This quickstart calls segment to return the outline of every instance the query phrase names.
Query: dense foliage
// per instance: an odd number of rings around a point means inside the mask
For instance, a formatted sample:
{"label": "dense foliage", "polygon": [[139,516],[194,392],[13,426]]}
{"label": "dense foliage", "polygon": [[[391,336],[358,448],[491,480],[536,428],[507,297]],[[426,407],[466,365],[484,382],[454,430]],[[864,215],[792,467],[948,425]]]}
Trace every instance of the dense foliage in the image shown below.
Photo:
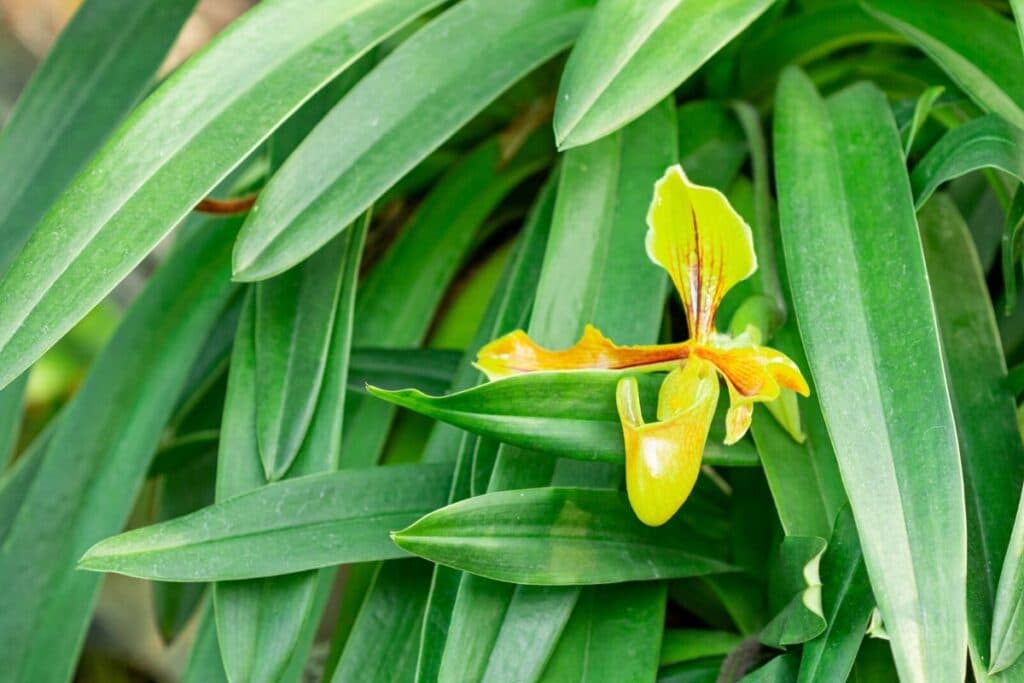
{"label": "dense foliage", "polygon": [[[1024,312],[1020,287],[1024,190],[1024,1],[1008,0],[262,0],[166,78],[157,71],[198,0],[85,0],[25,89],[0,135],[0,681],[363,681],[633,682],[1024,681],[1024,454],[1016,404],[1023,387]],[[666,505],[644,504],[627,464],[641,415],[668,421],[686,413],[658,388],[694,378],[570,363],[507,373],[492,349],[562,349],[588,344],[697,344],[777,349],[801,379],[740,396],[721,358],[702,371],[711,435],[681,479],[649,479],[648,487],[694,486]],[[758,268],[726,246],[729,293],[700,316],[661,245],[644,245],[655,182],[679,163],[681,193],[713,188],[723,194],[701,229],[749,237]],[[137,297],[123,290],[141,266],[151,274]],[[708,419],[680,423],[688,439]]]}

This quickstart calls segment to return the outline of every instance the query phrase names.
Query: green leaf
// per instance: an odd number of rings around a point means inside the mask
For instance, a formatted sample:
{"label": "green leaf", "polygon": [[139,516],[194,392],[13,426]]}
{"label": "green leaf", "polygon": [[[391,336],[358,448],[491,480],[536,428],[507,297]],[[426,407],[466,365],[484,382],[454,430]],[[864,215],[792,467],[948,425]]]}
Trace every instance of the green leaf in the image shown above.
{"label": "green leaf", "polygon": [[99,586],[99,577],[76,571],[75,561],[93,542],[122,529],[194,358],[234,289],[229,282],[229,252],[238,222],[209,221],[175,249],[124,318],[114,336],[94,362],[88,376],[62,415],[39,461],[0,550],[0,573],[10,591],[0,616],[0,655],[10,676],[25,680],[67,680],[71,675]]}
{"label": "green leaf", "polygon": [[[215,584],[214,594],[219,640],[226,671],[232,680],[278,681],[295,652],[307,649],[298,645],[304,622],[319,619],[312,611],[318,594],[330,577],[315,571],[281,577]],[[312,333],[318,345],[322,344],[322,387],[317,385],[305,432],[297,444],[287,476],[334,471],[338,465],[354,298],[361,254],[369,217],[359,227],[351,229],[297,270],[312,270],[321,288],[315,288],[332,307],[324,316],[331,329]],[[265,453],[259,448],[259,405],[264,398],[259,391],[260,354],[259,289],[275,281],[258,284],[243,309],[231,363],[222,430],[217,481],[218,501],[258,488],[273,480],[266,471]],[[302,297],[282,302],[285,308],[296,305],[316,308]],[[315,263],[323,258],[330,266]]]}
{"label": "green leaf", "polygon": [[[674,149],[664,143],[672,137],[673,114],[670,104],[665,104],[614,136],[567,154],[560,171],[557,200],[550,218],[552,224],[528,331],[542,344],[571,344],[588,321],[601,325],[608,334],[639,342],[653,341],[664,299],[665,277],[647,258],[640,235],[646,230],[641,220],[648,204],[651,185],[674,159]],[[539,676],[576,604],[580,591],[573,588],[516,587],[465,574],[456,599],[447,646],[442,661],[438,680],[455,682],[493,676],[495,680],[521,679]],[[503,445],[492,465],[486,455],[483,469],[493,469],[487,489],[492,491],[548,485],[555,472],[555,461]],[[530,657],[523,657],[522,642],[529,643]],[[634,295],[637,291],[647,292],[641,304]]]}
{"label": "green leaf", "polygon": [[328,0],[311,13],[301,0],[285,0],[257,5],[176,73],[139,107],[55,204],[0,283],[0,387],[16,377],[110,292],[185,215],[278,126],[295,108],[374,45],[419,14],[438,4],[440,0]]}
{"label": "green leaf", "polygon": [[943,86],[932,86],[922,92],[915,104],[912,118],[906,130],[904,141],[904,155],[909,156],[917,134],[926,121],[936,101],[943,93],[945,89]]}
{"label": "green leaf", "polygon": [[[355,342],[403,346],[419,344],[426,335],[435,310],[465,257],[486,217],[517,184],[540,167],[539,161],[549,155],[545,146],[539,153],[528,144],[508,165],[502,166],[500,148],[495,140],[481,146],[453,168],[435,187],[401,236],[360,287],[354,332]],[[395,408],[370,397],[352,396],[346,409],[347,428],[342,450],[342,466],[375,463],[383,447]],[[394,572],[388,571],[380,575],[371,590],[388,593],[405,590],[415,597],[428,590],[427,585],[411,584],[395,587],[390,584],[401,579]],[[358,625],[360,630],[369,629],[369,634],[352,633],[356,649],[381,637],[375,621],[365,620]],[[449,460],[454,450],[445,450],[443,442],[432,438],[424,450],[428,460]],[[409,628],[404,608],[396,605],[389,620]],[[405,631],[399,637],[416,641],[415,632]],[[346,652],[346,657],[361,660],[364,654]]]}
{"label": "green leaf", "polygon": [[[783,242],[797,317],[822,409],[857,524],[875,595],[888,626],[898,667],[906,681],[961,681],[964,675],[966,640],[966,548],[965,509],[956,434],[936,327],[898,131],[882,93],[868,85],[855,86],[824,102],[801,72],[790,69],[780,80],[775,124],[776,160]],[[900,297],[891,295],[898,272]]]}
{"label": "green leaf", "polygon": [[841,510],[835,522],[832,535],[821,561],[820,574],[823,586],[821,592],[826,628],[819,636],[804,644],[798,678],[801,683],[812,683],[819,681],[846,680],[853,666],[875,604],[863,558],[852,513],[847,505]]}
{"label": "green leaf", "polygon": [[903,0],[893,1],[865,0],[864,6],[876,17],[920,48],[939,66],[982,108],[1002,116],[1019,127],[1024,127],[1024,54],[1011,22],[980,3],[955,0]]}
{"label": "green leaf", "polygon": [[[543,188],[527,220],[515,254],[508,262],[475,337],[461,362],[454,384],[456,388],[471,386],[482,380],[481,373],[472,365],[477,349],[491,339],[520,327],[529,316],[546,244],[554,200],[554,183],[549,180]],[[435,565],[425,612],[416,675],[418,681],[436,681],[438,677],[463,573],[448,567]],[[423,459],[429,461],[447,459],[451,451],[446,444],[457,438],[455,450],[456,469],[448,503],[470,496],[475,465],[480,464],[483,471],[475,474],[480,477],[490,475],[490,468],[476,462],[482,450],[496,450],[496,443],[482,441],[451,426],[438,424],[424,448]]]}
{"label": "green leaf", "polygon": [[768,571],[770,608],[774,616],[760,631],[757,638],[765,644],[779,648],[808,641],[823,632],[826,626],[822,610],[821,596],[822,590],[819,566],[827,545],[826,540],[818,537],[787,536],[783,540]]}
{"label": "green leaf", "polygon": [[800,659],[794,654],[786,654],[775,657],[766,664],[748,674],[741,679],[739,683],[795,683]]}
{"label": "green leaf", "polygon": [[664,666],[709,657],[726,655],[738,646],[743,640],[741,636],[731,632],[700,629],[669,629],[664,632],[660,657],[660,665]]}
{"label": "green leaf", "polygon": [[597,7],[569,57],[559,87],[554,118],[555,137],[560,148],[576,147],[608,135],[638,117],[668,95],[771,5],[771,0],[649,0],[640,4],[629,0],[603,0]]}
{"label": "green leaf", "polygon": [[392,389],[412,386],[424,391],[440,393],[448,389],[452,384],[463,354],[459,351],[418,348],[403,348],[397,349],[364,347],[351,349],[347,385],[348,390],[367,393],[366,384]]}
{"label": "green leaf", "polygon": [[[267,480],[273,481],[282,477],[298,456],[315,413],[326,371],[345,273],[345,240],[338,239],[331,242],[299,266],[279,276],[257,284],[254,293],[254,332],[255,370],[254,403],[258,450]],[[354,287],[350,281],[348,299],[354,299]],[[347,337],[349,329],[340,331]]]}
{"label": "green leaf", "polygon": [[[475,433],[523,448],[538,450],[578,459],[620,463],[624,460],[620,421],[615,403],[615,386],[624,373],[611,371],[572,371],[523,374],[495,381],[453,394],[432,397],[414,389],[386,391],[370,386],[369,390],[374,396]],[[732,466],[756,466],[757,455],[747,440],[726,448],[713,434],[703,455],[707,464]],[[639,375],[638,379],[646,415],[654,413],[661,375]]]}
{"label": "green leaf", "polygon": [[[397,347],[418,346],[427,335],[437,307],[472,247],[477,233],[487,217],[513,189],[542,167],[549,157],[549,149],[525,149],[506,165],[502,165],[500,145],[491,139],[466,156],[440,180],[425,200],[402,234],[362,283],[356,305],[353,344]],[[376,462],[382,450],[395,409],[369,396],[352,396],[346,408],[346,423],[354,427],[345,431],[342,449],[344,466],[367,466]]]}
{"label": "green leaf", "polygon": [[201,615],[185,671],[182,676],[182,683],[229,683],[223,666],[217,638],[215,619],[212,602],[208,602]]}
{"label": "green leaf", "polygon": [[348,643],[330,680],[336,683],[355,681],[366,683],[392,683],[398,681],[412,681],[415,677],[419,640],[414,636],[421,631],[431,575],[431,565],[418,560],[383,562],[360,609]]}
{"label": "green leaf", "polygon": [[582,0],[525,0],[514,3],[495,3],[488,0],[467,0],[440,15],[389,55],[340,102],[293,154],[264,191],[241,234],[235,253],[235,277],[247,280],[265,279],[298,263],[330,239],[484,107],[524,75],[565,48],[574,39],[586,15]]}
{"label": "green leaf", "polygon": [[858,2],[834,2],[830,1],[810,11],[795,13],[776,23],[761,36],[742,46],[739,56],[739,90],[749,96],[760,96],[771,91],[780,72],[790,64],[802,65],[842,49],[863,43],[900,42],[899,36],[865,11]]}
{"label": "green leaf", "polygon": [[[165,474],[161,479],[159,487],[157,520],[164,520],[187,514],[213,502],[217,454],[216,442],[206,442],[199,447],[195,456],[188,458],[184,465]],[[192,618],[206,591],[206,585],[198,583],[189,584],[157,582],[153,584],[152,597],[160,633],[166,643],[172,642]]]}
{"label": "green leaf", "polygon": [[640,582],[628,584],[587,587],[583,589],[566,627],[539,680],[543,683],[560,683],[566,681],[635,681],[650,680],[657,670],[659,663],[659,643],[665,620],[666,587],[664,582]]}
{"label": "green leaf", "polygon": [[1021,635],[1021,625],[1024,620],[1024,495],[1022,495],[1017,511],[1010,541],[1005,554],[1005,561],[1000,574],[992,624],[991,663],[992,671],[999,672],[1017,663],[1014,671],[1020,668],[1021,655],[1024,654],[1024,639]]}
{"label": "green leaf", "polygon": [[[993,627],[993,610],[997,602],[998,573],[1011,538],[1012,520],[1024,481],[1024,447],[1017,424],[1015,399],[1007,384],[1007,371],[984,275],[965,224],[951,200],[938,194],[920,212],[921,235],[943,344],[959,438],[967,506],[968,544],[967,603],[970,653],[977,680],[987,680],[986,671],[1004,669],[1013,662],[998,648],[990,654],[990,642],[1004,644],[1007,638],[1024,642],[1006,622],[999,622],[1002,632]],[[992,654],[1002,654],[998,661]]]}
{"label": "green leaf", "polygon": [[444,505],[453,470],[449,464],[401,465],[305,476],[270,484],[176,519],[120,534],[94,545],[79,561],[79,568],[168,581],[225,581],[286,574],[345,563],[403,557],[407,554],[393,544],[387,534]]}
{"label": "green leaf", "polygon": [[90,0],[77,10],[21,95],[0,137],[0,229],[0,274],[5,273],[45,213],[107,137],[149,87],[168,50],[196,4],[196,0],[145,0],[114,2],[107,0]]}
{"label": "green leaf", "polygon": [[747,156],[748,148],[743,129],[731,108],[720,102],[707,100],[686,103],[678,109],[679,160],[693,182],[712,186],[724,191],[728,189],[739,172]]}
{"label": "green leaf", "polygon": [[767,478],[782,526],[787,536],[828,536],[831,521],[825,507],[824,497],[814,466],[814,453],[807,443],[798,443],[765,409],[757,408],[751,427],[751,432]]}
{"label": "green leaf", "polygon": [[496,492],[455,503],[425,516],[393,536],[399,547],[433,561],[492,579],[534,585],[579,585],[693,576],[732,570],[684,514],[660,529],[647,527],[638,521],[621,493],[611,490],[551,487]]}
{"label": "green leaf", "polygon": [[982,168],[994,168],[1002,170],[1024,181],[1024,132],[995,115],[985,115],[948,131],[929,151],[915,167],[911,176],[917,208],[921,207],[942,183]]}

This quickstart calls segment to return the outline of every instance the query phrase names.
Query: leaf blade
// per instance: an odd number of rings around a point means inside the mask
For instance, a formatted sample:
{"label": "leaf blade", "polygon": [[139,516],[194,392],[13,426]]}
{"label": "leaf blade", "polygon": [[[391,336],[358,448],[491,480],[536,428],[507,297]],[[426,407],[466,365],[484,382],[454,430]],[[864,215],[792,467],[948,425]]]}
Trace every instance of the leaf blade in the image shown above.
{"label": "leaf blade", "polygon": [[[777,97],[776,156],[783,241],[798,321],[845,486],[853,508],[875,594],[890,631],[900,674],[912,681],[960,680],[965,673],[966,620],[965,595],[966,551],[965,512],[958,451],[939,343],[898,132],[879,91],[858,85],[834,97],[827,108],[805,76],[792,69],[782,76]],[[901,279],[901,306],[896,311],[883,291],[891,264],[898,262],[908,275]],[[815,193],[794,194],[796,176],[807,178],[815,178]],[[873,353],[841,357],[834,338]],[[910,342],[896,332],[912,317],[920,335]],[[836,265],[827,278],[809,264],[822,258]],[[891,363],[912,353],[916,364],[895,369]],[[915,586],[912,601],[900,597],[907,586]],[[915,431],[922,423],[935,426],[927,435]],[[886,239],[871,243],[871,234],[884,234]],[[935,500],[943,500],[942,513],[936,514]],[[817,228],[826,219],[830,228]]]}

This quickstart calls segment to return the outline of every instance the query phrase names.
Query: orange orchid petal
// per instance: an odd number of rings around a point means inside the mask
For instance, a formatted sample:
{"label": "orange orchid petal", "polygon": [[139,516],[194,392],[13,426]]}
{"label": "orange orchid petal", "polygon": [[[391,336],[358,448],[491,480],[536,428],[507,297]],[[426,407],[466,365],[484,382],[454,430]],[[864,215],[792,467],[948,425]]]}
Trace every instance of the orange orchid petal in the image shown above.
{"label": "orange orchid petal", "polygon": [[631,376],[618,381],[617,402],[625,442],[627,491],[630,502],[638,518],[648,526],[661,526],[675,514],[691,493],[699,474],[702,456],[719,395],[719,384],[713,366],[697,359],[691,359],[667,376],[659,394],[658,422],[645,424],[641,411],[637,381]]}
{"label": "orange orchid petal", "polygon": [[618,346],[591,325],[587,325],[581,338],[577,344],[565,350],[550,350],[540,347],[521,330],[510,333],[484,346],[479,352],[475,365],[492,380],[517,374],[538,371],[643,368],[654,370],[657,366],[683,359],[688,355],[690,344],[686,342],[675,344],[651,346]]}
{"label": "orange orchid petal", "polygon": [[809,387],[797,365],[783,353],[767,347],[752,345],[745,345],[725,349],[708,346],[695,347],[692,352],[694,356],[699,357],[713,364],[726,380],[730,395],[730,408],[726,417],[726,445],[734,443],[744,436],[750,424],[754,403],[771,401],[779,397],[781,388],[789,389],[805,396],[809,395]]}
{"label": "orange orchid petal", "polygon": [[757,268],[751,229],[717,189],[691,183],[679,164],[669,168],[655,186],[654,196],[647,215],[648,231],[646,244],[649,257],[668,272],[683,301],[692,338],[698,342],[707,342],[714,332],[714,319],[720,302],[729,289],[752,274]]}

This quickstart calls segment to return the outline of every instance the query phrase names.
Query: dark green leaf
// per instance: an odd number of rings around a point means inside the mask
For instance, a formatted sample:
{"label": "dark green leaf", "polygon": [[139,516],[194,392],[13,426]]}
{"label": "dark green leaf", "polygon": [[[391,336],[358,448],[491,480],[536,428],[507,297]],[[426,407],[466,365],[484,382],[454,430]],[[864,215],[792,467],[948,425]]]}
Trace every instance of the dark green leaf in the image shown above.
{"label": "dark green leaf", "polygon": [[405,465],[306,476],[274,483],[210,506],[190,515],[115,536],[93,546],[79,563],[80,568],[162,580],[185,581],[231,580],[281,575],[344,563],[397,558],[407,555],[389,540],[388,533],[445,504],[451,477],[451,464]]}
{"label": "dark green leaf", "polygon": [[[314,416],[324,380],[344,281],[346,240],[337,239],[329,243],[302,264],[277,277],[257,284],[254,293],[254,317],[255,384],[253,388],[257,443],[266,478],[271,481],[281,478],[297,457]],[[347,300],[354,300],[354,284],[350,282]],[[350,322],[340,330],[347,338]],[[347,307],[344,313],[351,316],[351,308]]]}
{"label": "dark green leaf", "polygon": [[234,290],[229,281],[228,258],[237,223],[212,221],[191,236],[158,271],[91,368],[90,373],[59,421],[8,531],[0,553],[0,573],[10,591],[0,614],[0,656],[9,675],[22,680],[64,680],[70,677],[99,585],[99,577],[75,570],[76,559],[94,542],[122,529],[190,367],[210,329]]}
{"label": "dark green leaf", "polygon": [[805,642],[819,635],[826,627],[822,611],[821,595],[822,589],[819,571],[819,565],[827,544],[823,538],[791,536],[787,535],[780,546],[769,571],[769,595],[773,617],[761,630],[758,637],[761,642],[777,648]]}
{"label": "dark green leaf", "polygon": [[[492,140],[480,146],[455,166],[439,181],[397,241],[366,278],[360,288],[355,314],[353,345],[383,345],[400,348],[419,345],[423,340],[445,292],[472,246],[476,235],[486,218],[507,195],[528,176],[538,171],[548,156],[548,150],[524,149],[519,156],[503,167],[498,143]],[[342,453],[343,466],[366,466],[376,462],[386,439],[394,409],[372,397],[352,396],[346,408],[346,423],[353,427],[345,432]]]}
{"label": "dark green leaf", "polygon": [[980,3],[957,0],[865,0],[864,4],[873,15],[916,45],[937,64],[982,108],[1002,116],[1019,127],[1024,127],[1024,53],[1011,21]]}
{"label": "dark green leaf", "polygon": [[150,85],[161,63],[197,0],[91,0],[83,4],[70,21],[20,97],[0,137],[0,274],[5,273],[47,210]]}
{"label": "dark green leaf", "polygon": [[363,683],[390,683],[413,680],[416,672],[419,639],[415,636],[421,631],[431,576],[431,565],[418,560],[403,560],[383,563],[365,600],[360,609],[348,643],[330,680],[337,683],[356,681]]}
{"label": "dark green leaf", "polygon": [[742,642],[741,636],[732,632],[700,629],[669,629],[664,632],[660,657],[660,662],[662,666],[709,657],[726,655]]}
{"label": "dark green leaf", "polygon": [[802,683],[814,683],[818,681],[846,680],[852,668],[875,604],[863,559],[853,517],[848,507],[844,507],[835,522],[833,532],[820,565],[822,605],[827,626],[823,633],[804,645],[798,679]]}
{"label": "dark green leaf", "polygon": [[802,65],[839,50],[861,43],[899,41],[898,35],[870,15],[856,2],[835,2],[831,0],[810,11],[796,13],[777,23],[760,37],[743,46],[739,58],[739,88],[751,97],[770,93],[780,72],[790,64]]}
{"label": "dark green leaf", "polygon": [[[1004,566],[1005,553],[1011,538],[1012,520],[1024,481],[1024,449],[1017,423],[1015,399],[1007,384],[1007,371],[984,276],[966,226],[952,201],[938,194],[920,212],[921,234],[943,345],[959,438],[967,505],[968,549],[968,618],[970,654],[978,680],[1004,680],[1001,676],[986,679],[988,669],[1004,670],[1015,659],[1004,650],[1014,639],[1024,649],[1024,639],[1018,635],[1019,629],[997,618],[1001,632],[993,628],[993,610],[997,602],[998,569]],[[1012,680],[1024,672],[1024,666],[1005,679]],[[990,641],[1000,646],[990,653]]]}
{"label": "dark green leaf", "polygon": [[[511,377],[445,396],[430,397],[415,389],[387,392],[370,386],[370,392],[377,397],[478,434],[524,448],[551,452],[565,457],[619,463],[624,461],[620,422],[615,402],[615,387],[623,373],[608,371],[556,372],[527,374]],[[704,454],[708,464],[732,466],[755,466],[758,458],[748,441],[727,448],[713,435]],[[638,376],[646,414],[653,414],[661,379],[660,375]]]}
{"label": "dark green leaf", "polygon": [[583,589],[572,615],[539,681],[543,683],[559,683],[565,681],[576,681],[589,683],[649,680],[659,665],[659,639],[664,625],[666,590],[664,582],[643,582],[610,586],[591,586]]}
{"label": "dark green leaf", "polygon": [[[215,584],[214,601],[218,616],[218,635],[225,668],[232,680],[279,681],[290,657],[306,648],[297,646],[305,622],[318,620],[312,611],[319,593],[330,589],[320,584],[330,579],[319,572],[306,572],[283,577]],[[315,333],[323,337],[322,386],[317,386],[303,439],[297,443],[289,476],[333,471],[338,465],[352,318],[360,258],[369,218],[324,248],[314,259],[330,259],[327,287],[315,289],[329,302],[328,323],[331,329]],[[259,442],[259,406],[262,399],[259,390],[259,287],[270,285],[273,281],[260,283],[244,308],[233,352],[223,423],[217,482],[218,501],[264,486],[269,479]],[[307,303],[292,301],[287,304],[314,307]],[[298,270],[316,269],[305,263]]]}
{"label": "dark green leaf", "polygon": [[327,0],[311,12],[303,0],[260,3],[165,83],[138,108],[53,207],[0,284],[0,387],[18,375],[100,301],[177,223],[299,105],[371,47],[440,0]]}
{"label": "dark green leaf", "polygon": [[524,0],[513,3],[495,3],[488,0],[466,0],[433,20],[386,58],[348,94],[300,146],[262,194],[240,237],[235,254],[236,277],[248,280],[262,279],[280,272],[301,261],[336,234],[478,112],[526,73],[564,49],[576,36],[585,17],[584,0]]}
{"label": "dark green leaf", "polygon": [[438,563],[497,580],[536,585],[580,585],[691,576],[732,570],[710,542],[683,515],[662,528],[647,527],[638,521],[621,493],[605,489],[540,488],[497,492],[455,503],[432,513],[394,535],[395,542],[404,549]]}
{"label": "dark green leaf", "polygon": [[192,646],[187,666],[182,676],[182,683],[228,683],[228,679],[224,671],[217,639],[215,619],[212,602],[209,602],[203,611]]}
{"label": "dark green leaf", "polygon": [[[966,644],[966,516],[955,429],[933,310],[898,132],[882,93],[868,85],[859,85],[838,94],[826,106],[805,76],[794,69],[783,74],[777,95],[776,160],[783,242],[797,317],[824,416],[855,517],[875,595],[889,630],[898,667],[907,681],[962,681]],[[898,280],[900,297],[891,295]]]}
{"label": "dark green leaf", "polygon": [[1000,169],[1024,181],[1024,132],[995,115],[987,115],[973,120],[950,131],[936,143],[914,169],[911,178],[917,206],[921,207],[942,183],[970,172],[987,167]]}
{"label": "dark green leaf", "polygon": [[604,137],[638,117],[668,95],[771,5],[771,0],[650,0],[640,3],[629,0],[603,0],[598,6],[569,57],[559,88],[554,119],[555,135],[560,148],[575,147]]}

